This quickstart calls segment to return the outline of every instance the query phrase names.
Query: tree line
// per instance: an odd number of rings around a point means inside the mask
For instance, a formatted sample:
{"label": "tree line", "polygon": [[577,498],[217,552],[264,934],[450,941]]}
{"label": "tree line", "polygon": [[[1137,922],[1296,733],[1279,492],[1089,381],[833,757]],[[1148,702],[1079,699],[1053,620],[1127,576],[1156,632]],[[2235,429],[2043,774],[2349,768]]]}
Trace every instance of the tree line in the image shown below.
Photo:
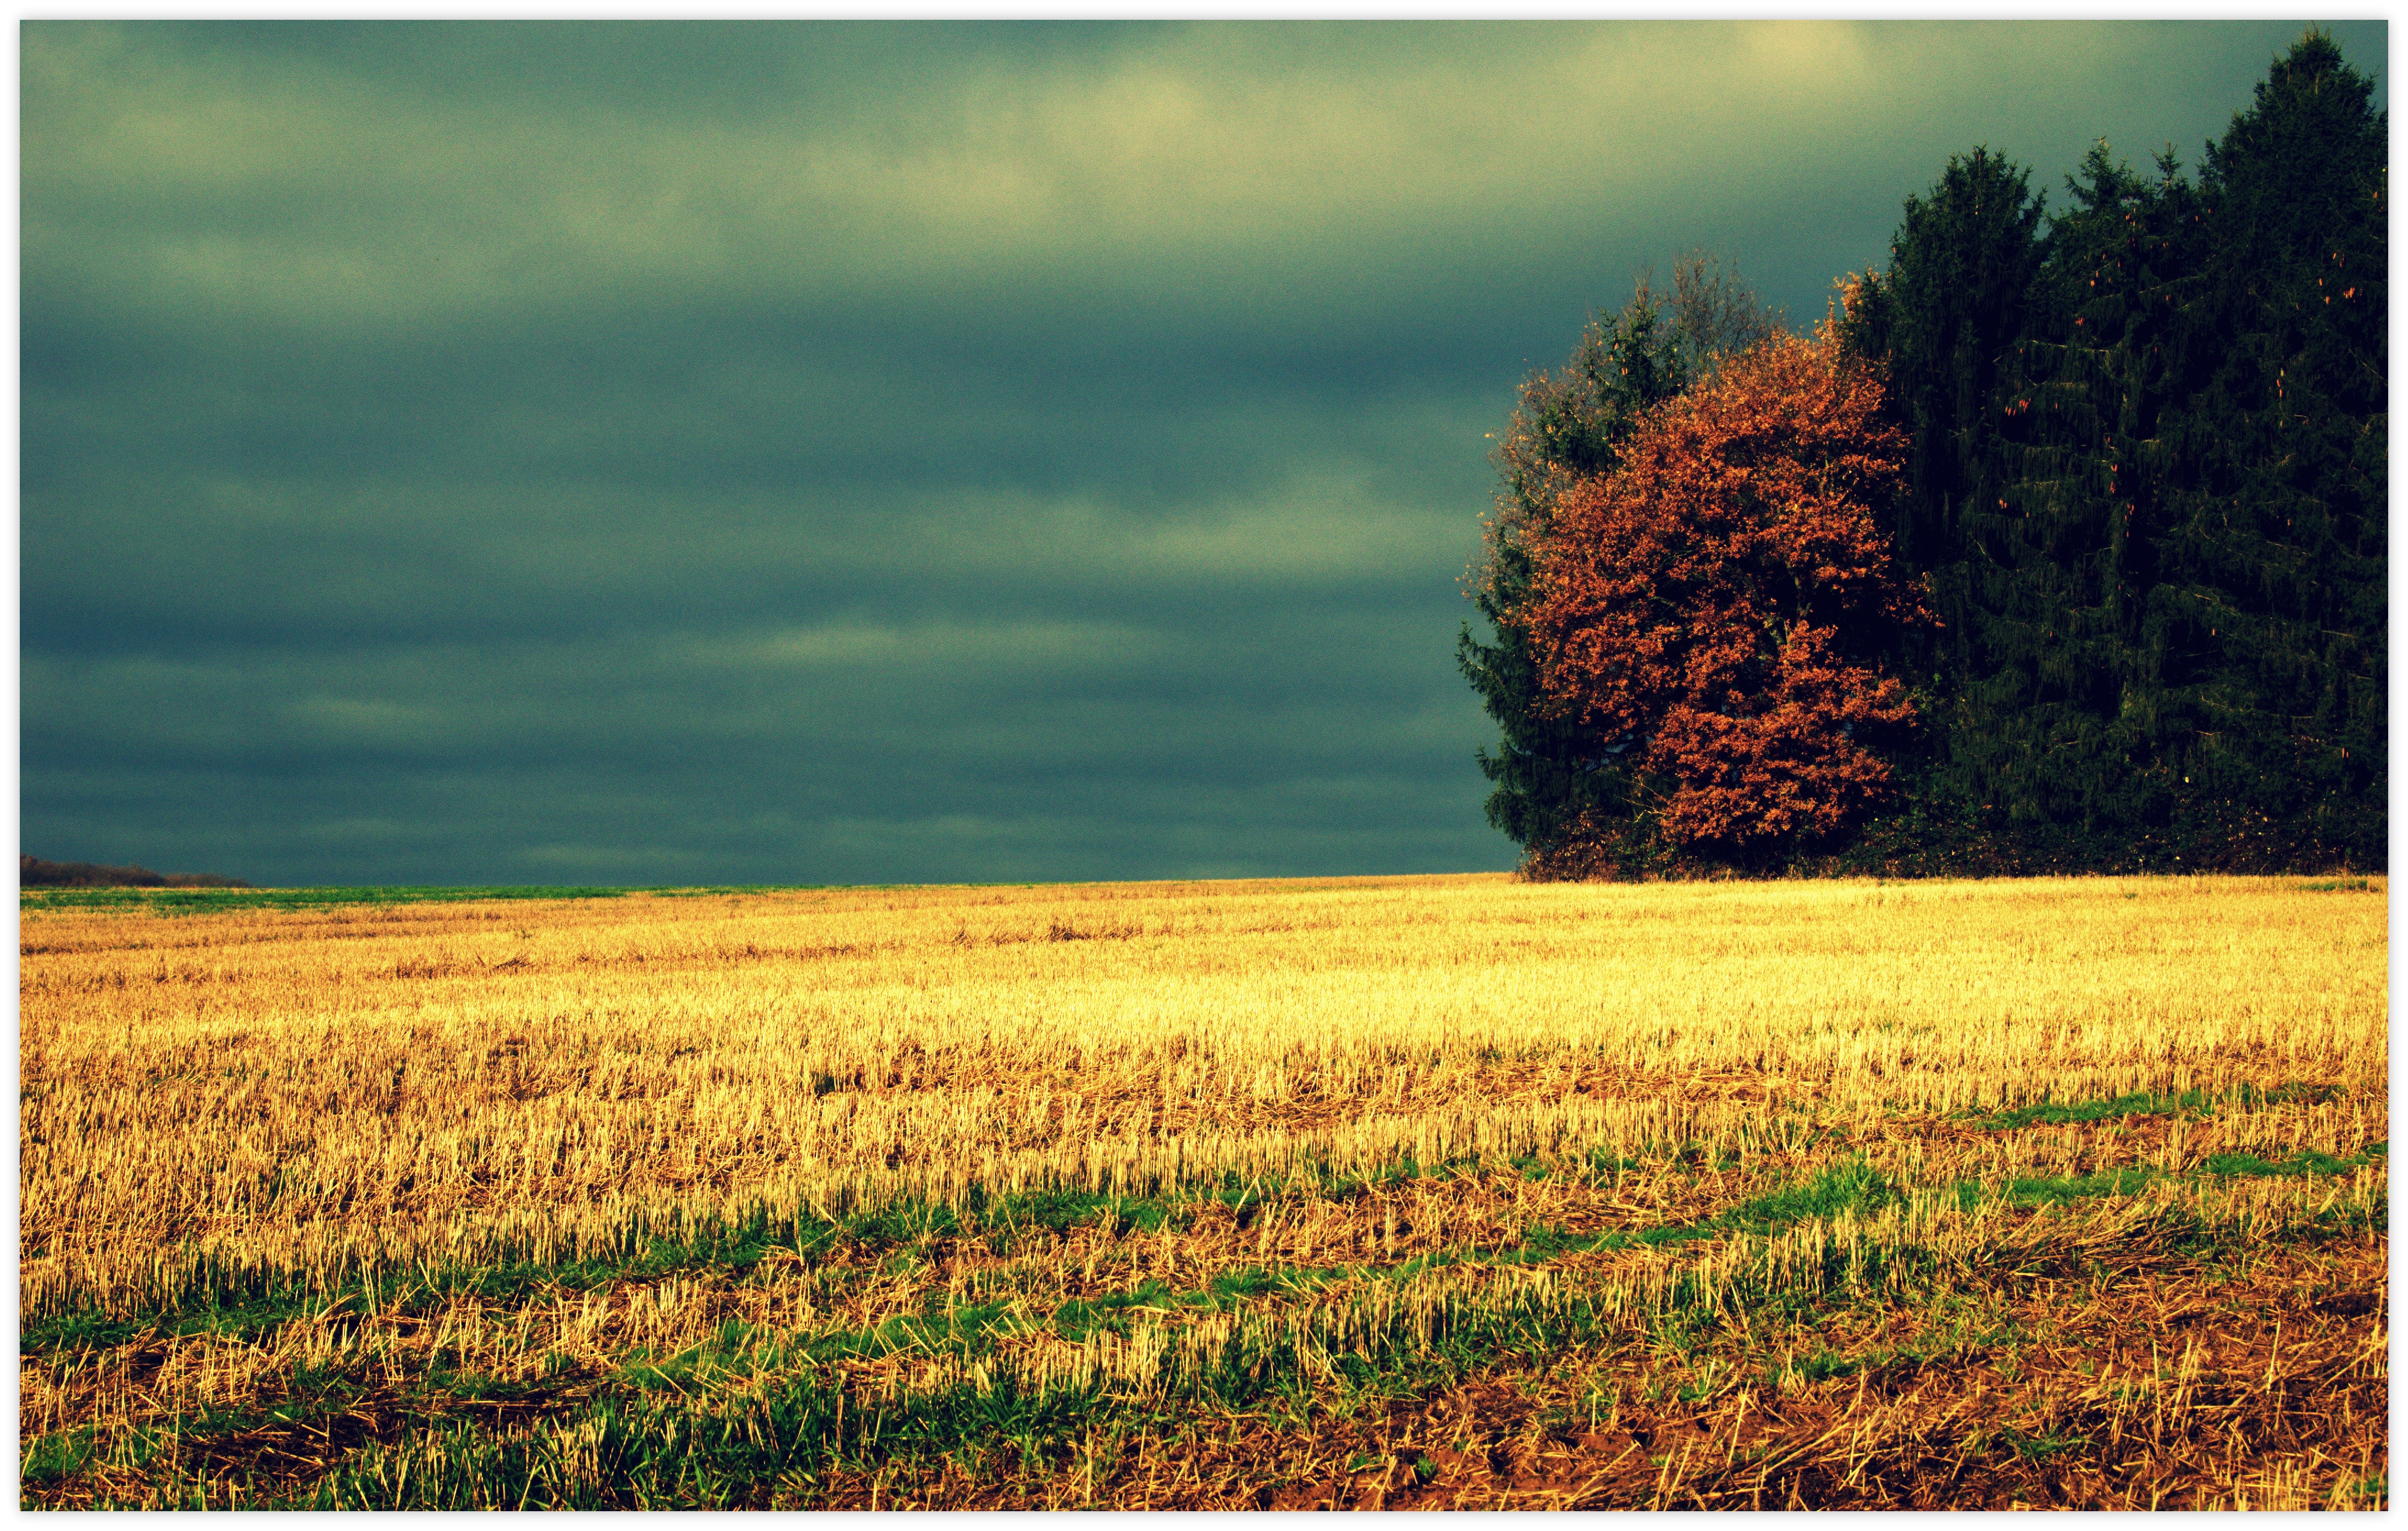
{"label": "tree line", "polygon": [[1496,455],[1503,485],[1470,592],[1490,633],[1461,632],[1457,658],[1502,736],[1481,754],[1491,822],[1523,847],[1525,875],[1550,878],[1788,872],[2282,871],[2386,866],[2386,124],[2369,82],[2313,29],[2274,64],[2191,178],[2168,150],[2142,174],[2097,144],[2052,212],[2024,169],[1985,147],[1951,158],[1935,186],[1908,199],[1885,267],[1842,278],[1822,322],[1798,336],[1714,258],[1684,258],[1668,291],[1642,278],[1629,304],[1592,320],[1564,368],[1527,379]]}
{"label": "tree line", "polygon": [[108,887],[205,888],[248,889],[251,885],[241,880],[213,874],[159,873],[138,866],[116,866],[79,862],[53,862],[20,852],[20,888],[86,888]]}

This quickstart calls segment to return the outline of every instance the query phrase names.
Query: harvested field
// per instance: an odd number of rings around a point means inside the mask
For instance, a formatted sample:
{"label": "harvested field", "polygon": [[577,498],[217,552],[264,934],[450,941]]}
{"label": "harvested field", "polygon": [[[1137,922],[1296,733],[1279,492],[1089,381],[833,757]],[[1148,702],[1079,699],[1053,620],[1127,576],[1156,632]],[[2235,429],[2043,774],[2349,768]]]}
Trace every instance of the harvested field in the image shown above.
{"label": "harvested field", "polygon": [[1534,886],[1479,877],[427,899],[412,894],[26,894],[22,915],[21,1426],[27,1507],[1822,1507],[2367,1508],[2387,1504],[2387,888],[2383,878]]}

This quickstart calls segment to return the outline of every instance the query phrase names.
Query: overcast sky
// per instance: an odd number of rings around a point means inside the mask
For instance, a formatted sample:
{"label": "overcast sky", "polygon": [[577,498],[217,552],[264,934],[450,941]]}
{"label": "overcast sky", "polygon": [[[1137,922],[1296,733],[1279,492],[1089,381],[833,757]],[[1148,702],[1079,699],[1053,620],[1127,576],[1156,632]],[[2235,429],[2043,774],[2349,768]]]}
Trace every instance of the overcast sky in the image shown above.
{"label": "overcast sky", "polygon": [[[1718,250],[1797,321],[1820,316],[1833,278],[1881,260],[1905,196],[1929,187],[1948,154],[1987,142],[2054,188],[2099,136],[2139,166],[2169,140],[2192,166],[2300,22],[2093,24],[24,24],[22,63],[22,847],[30,853],[294,882],[964,882],[1507,868],[1471,752],[1493,735],[1452,656],[1494,478],[1486,454],[1528,369],[1560,363],[1592,307],[1618,307],[1639,267]],[[2382,80],[2386,26],[2335,27],[2353,64]]]}

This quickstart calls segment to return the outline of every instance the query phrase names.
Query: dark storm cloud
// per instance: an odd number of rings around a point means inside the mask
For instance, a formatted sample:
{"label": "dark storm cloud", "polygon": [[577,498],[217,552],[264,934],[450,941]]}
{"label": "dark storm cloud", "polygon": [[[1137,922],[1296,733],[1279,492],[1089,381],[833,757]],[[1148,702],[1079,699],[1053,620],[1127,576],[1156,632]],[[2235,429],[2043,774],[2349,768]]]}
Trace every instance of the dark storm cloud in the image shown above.
{"label": "dark storm cloud", "polygon": [[[1526,369],[1559,359],[1590,305],[1618,303],[1639,265],[1716,247],[1805,322],[1840,272],[1879,261],[1901,198],[1977,141],[2009,151],[2050,185],[2100,134],[2132,160],[2218,133],[2297,24],[1298,26],[33,24],[22,29],[22,843],[35,852],[302,880],[899,880],[1412,870],[1509,866],[1469,754],[1488,732],[1450,656],[1491,478],[1484,454]],[[2380,74],[2383,25],[2339,29],[2353,62]]]}

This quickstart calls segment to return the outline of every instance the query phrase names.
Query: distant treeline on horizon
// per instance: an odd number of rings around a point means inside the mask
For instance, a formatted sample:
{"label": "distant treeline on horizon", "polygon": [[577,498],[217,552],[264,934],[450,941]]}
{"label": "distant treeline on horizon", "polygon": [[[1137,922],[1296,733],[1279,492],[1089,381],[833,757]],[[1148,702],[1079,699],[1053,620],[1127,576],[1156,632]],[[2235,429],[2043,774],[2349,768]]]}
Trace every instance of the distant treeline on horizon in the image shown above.
{"label": "distant treeline on horizon", "polygon": [[242,880],[204,873],[159,873],[138,866],[114,866],[78,862],[55,862],[20,853],[20,888],[146,887],[192,888],[248,888],[252,885]]}

